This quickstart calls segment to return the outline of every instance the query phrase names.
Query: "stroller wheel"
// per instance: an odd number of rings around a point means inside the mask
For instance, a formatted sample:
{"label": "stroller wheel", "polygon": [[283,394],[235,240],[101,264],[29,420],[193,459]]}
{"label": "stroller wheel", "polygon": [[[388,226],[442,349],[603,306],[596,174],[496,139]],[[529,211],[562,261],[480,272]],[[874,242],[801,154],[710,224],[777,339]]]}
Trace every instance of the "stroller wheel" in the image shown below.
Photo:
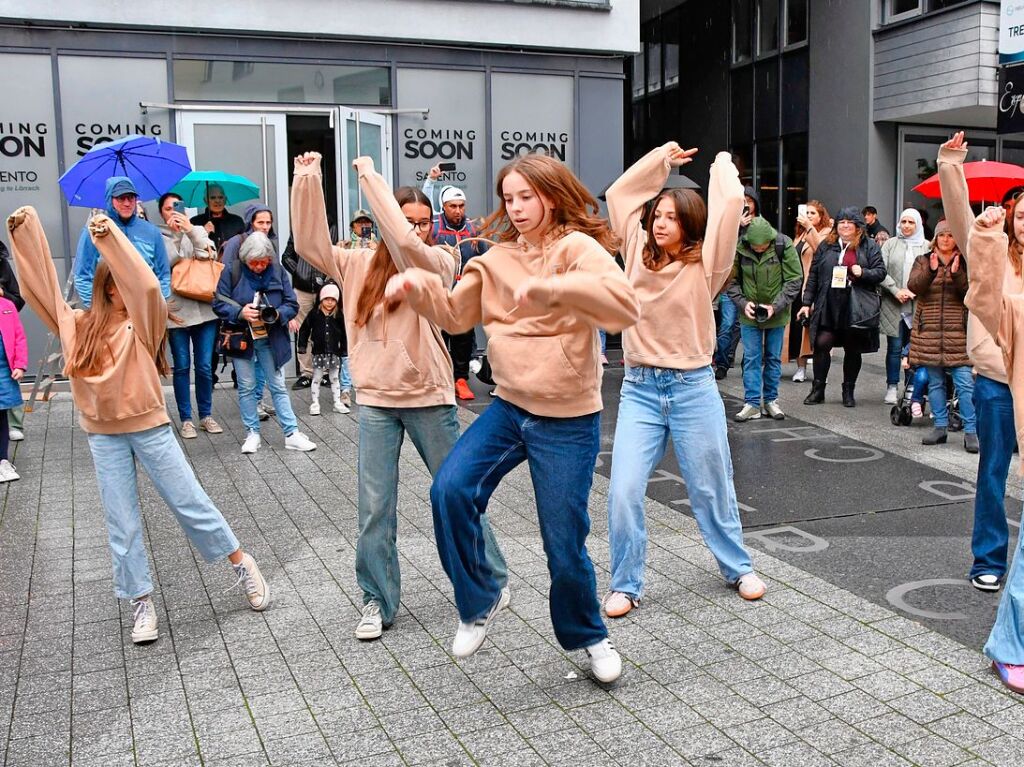
{"label": "stroller wheel", "polygon": [[913,421],[913,415],[910,409],[906,407],[902,407],[900,411],[900,424],[904,426],[910,426]]}
{"label": "stroller wheel", "polygon": [[897,406],[893,406],[890,411],[890,417],[891,423],[895,426],[901,426],[901,409]]}

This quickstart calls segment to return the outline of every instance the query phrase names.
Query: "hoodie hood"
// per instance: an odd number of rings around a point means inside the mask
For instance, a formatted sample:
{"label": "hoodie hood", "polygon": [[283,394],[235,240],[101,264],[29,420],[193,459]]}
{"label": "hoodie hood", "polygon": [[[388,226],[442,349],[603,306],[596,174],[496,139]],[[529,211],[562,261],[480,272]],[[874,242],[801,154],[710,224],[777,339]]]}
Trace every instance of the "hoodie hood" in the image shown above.
{"label": "hoodie hood", "polygon": [[835,215],[834,220],[837,225],[839,221],[847,220],[853,222],[859,229],[866,229],[866,221],[860,209],[854,206],[848,206],[843,208]]}
{"label": "hoodie hood", "polygon": [[758,216],[753,219],[747,228],[743,238],[750,246],[761,246],[772,242],[777,238],[777,233],[773,226],[763,217]]}
{"label": "hoodie hood", "polygon": [[755,211],[755,215],[761,216],[761,203],[759,195],[752,186],[745,186],[743,192],[744,196],[752,198],[755,202],[757,210]]}
{"label": "hoodie hood", "polygon": [[120,222],[126,226],[134,221],[137,217],[134,211],[126,221],[120,217],[120,214],[114,209],[112,201],[115,196],[131,193],[138,194],[135,186],[131,179],[126,176],[114,176],[107,179],[105,187],[106,211],[112,220]]}
{"label": "hoodie hood", "polygon": [[[270,207],[260,203],[256,203],[248,206],[245,211],[243,218],[245,223],[245,232],[250,233],[254,231],[253,226],[253,220],[258,213],[263,212],[267,212],[271,214],[273,221],[273,212]],[[272,226],[267,236],[272,240],[277,240],[277,235],[275,230]]]}

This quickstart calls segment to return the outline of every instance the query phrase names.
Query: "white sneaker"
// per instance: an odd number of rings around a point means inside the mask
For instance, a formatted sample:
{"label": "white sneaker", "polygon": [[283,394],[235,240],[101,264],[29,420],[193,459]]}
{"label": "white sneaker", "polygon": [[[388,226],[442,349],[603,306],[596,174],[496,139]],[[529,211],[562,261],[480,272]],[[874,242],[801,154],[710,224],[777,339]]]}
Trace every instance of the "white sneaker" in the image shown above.
{"label": "white sneaker", "polygon": [[321,414],[321,409],[320,405],[318,401],[315,401],[310,404],[309,409],[309,414],[316,416]]}
{"label": "white sneaker", "polygon": [[792,382],[804,382],[806,379],[806,371],[805,367],[798,367],[796,371],[792,377]]}
{"label": "white sneaker", "polygon": [[463,659],[471,656],[478,650],[485,640],[489,626],[499,612],[509,604],[511,599],[510,590],[506,587],[501,590],[498,598],[487,615],[483,618],[471,623],[464,623],[460,622],[452,646],[452,654],[457,658]]}
{"label": "white sneaker", "polygon": [[19,480],[21,478],[13,465],[9,460],[3,459],[5,460],[0,460],[0,483],[2,483]]}
{"label": "white sneaker", "polygon": [[611,683],[620,677],[622,670],[622,664],[620,655],[614,648],[610,640],[606,638],[584,649],[591,661],[591,671],[596,679],[604,683]]}
{"label": "white sneaker", "polygon": [[340,399],[347,407],[352,405],[351,398],[349,390],[345,389],[341,391]]}
{"label": "white sneaker", "polygon": [[261,437],[259,433],[255,432],[249,432],[242,446],[241,451],[244,454],[255,454],[261,445]]}
{"label": "white sneaker", "polygon": [[271,592],[269,584],[264,578],[257,564],[251,555],[243,552],[241,563],[231,565],[239,579],[228,591],[232,590],[241,584],[245,588],[246,597],[252,610],[257,611],[263,611],[269,606],[271,599]]}
{"label": "white sneaker", "polygon": [[151,594],[138,599],[131,600],[134,613],[134,621],[131,637],[134,644],[141,644],[155,641],[158,637],[157,616]]}
{"label": "white sneaker", "polygon": [[333,402],[333,409],[335,413],[344,414],[348,414],[351,412],[349,407],[345,403],[339,399],[338,399]]}
{"label": "white sneaker", "polygon": [[886,394],[884,400],[884,404],[896,404],[898,399],[898,390],[896,385],[890,385],[887,387]]}
{"label": "white sneaker", "polygon": [[764,403],[764,414],[775,420],[785,420],[785,414],[775,399]]}
{"label": "white sneaker", "polygon": [[305,452],[311,451],[316,449],[317,445],[302,433],[297,430],[285,438],[285,447],[289,450],[295,450]]}
{"label": "white sneaker", "polygon": [[749,404],[744,404],[743,408],[734,415],[734,421],[740,422],[744,422],[761,418],[761,411],[759,407]]}
{"label": "white sneaker", "polygon": [[470,360],[469,365],[470,372],[474,375],[478,374],[482,368],[482,358],[474,358]]}
{"label": "white sneaker", "polygon": [[355,635],[357,639],[364,640],[370,640],[379,638],[382,634],[383,628],[379,602],[372,600],[363,606],[361,618],[355,630]]}
{"label": "white sneaker", "polygon": [[25,435],[23,431],[19,429],[13,428],[9,428],[9,440],[13,442],[23,441],[25,439]]}

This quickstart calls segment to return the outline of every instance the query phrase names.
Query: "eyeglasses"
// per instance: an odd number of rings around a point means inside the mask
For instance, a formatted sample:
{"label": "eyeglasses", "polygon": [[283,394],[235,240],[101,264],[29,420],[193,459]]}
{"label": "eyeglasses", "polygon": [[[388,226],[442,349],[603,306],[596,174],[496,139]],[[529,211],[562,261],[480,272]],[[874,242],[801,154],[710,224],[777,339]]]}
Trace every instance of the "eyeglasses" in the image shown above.
{"label": "eyeglasses", "polygon": [[409,224],[415,228],[421,231],[425,231],[431,229],[433,224],[433,220],[414,221],[406,219]]}

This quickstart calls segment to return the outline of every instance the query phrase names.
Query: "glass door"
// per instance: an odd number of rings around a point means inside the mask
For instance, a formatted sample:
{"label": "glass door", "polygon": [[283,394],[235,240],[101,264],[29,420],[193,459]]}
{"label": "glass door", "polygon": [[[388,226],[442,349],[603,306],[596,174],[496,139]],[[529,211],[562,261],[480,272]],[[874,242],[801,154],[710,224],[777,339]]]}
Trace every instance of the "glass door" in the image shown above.
{"label": "glass door", "polygon": [[178,112],[177,125],[179,142],[187,147],[194,170],[221,171],[246,177],[260,187],[260,199],[231,203],[229,210],[242,216],[247,206],[256,202],[266,203],[274,213],[274,228],[278,235],[282,250],[290,231],[286,118],[285,114],[240,112]]}
{"label": "glass door", "polygon": [[366,207],[352,162],[357,157],[366,155],[373,158],[375,169],[393,186],[391,126],[389,116],[366,110],[355,110],[340,106],[336,126],[337,155],[340,160],[337,171],[337,183],[340,190],[339,233],[347,233],[354,211]]}

